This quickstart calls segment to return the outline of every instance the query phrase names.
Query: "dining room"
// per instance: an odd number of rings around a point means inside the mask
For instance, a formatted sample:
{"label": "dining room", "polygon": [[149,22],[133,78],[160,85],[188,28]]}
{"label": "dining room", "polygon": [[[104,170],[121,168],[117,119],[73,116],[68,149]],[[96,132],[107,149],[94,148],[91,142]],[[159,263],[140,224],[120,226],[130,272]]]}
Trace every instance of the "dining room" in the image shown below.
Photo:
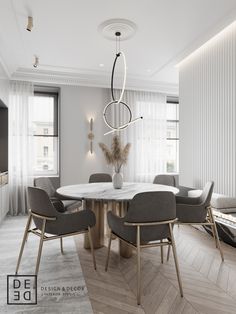
{"label": "dining room", "polygon": [[105,314],[133,313],[192,314],[234,314],[236,310],[236,120],[236,62],[236,4],[234,0],[157,0],[138,1],[132,0],[70,1],[0,0],[0,288],[0,313],[54,313]]}

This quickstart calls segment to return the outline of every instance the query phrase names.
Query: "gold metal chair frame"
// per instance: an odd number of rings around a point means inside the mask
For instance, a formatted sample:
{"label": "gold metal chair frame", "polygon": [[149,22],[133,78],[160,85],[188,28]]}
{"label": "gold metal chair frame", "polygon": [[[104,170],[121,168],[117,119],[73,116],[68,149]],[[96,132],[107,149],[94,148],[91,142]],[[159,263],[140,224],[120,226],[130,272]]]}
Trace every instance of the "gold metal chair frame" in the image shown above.
{"label": "gold metal chair frame", "polygon": [[[136,240],[136,245],[120,237],[114,233],[110,229],[110,234],[109,239],[107,256],[105,268],[106,272],[108,269],[109,258],[110,254],[111,242],[115,237],[119,238],[122,241],[129,245],[133,248],[137,250],[137,304],[140,305],[141,301],[141,256],[140,254],[141,248],[144,248],[160,246],[162,255],[162,264],[163,262],[163,246],[172,246],[176,271],[181,297],[183,297],[183,291],[182,284],[180,276],[179,267],[177,256],[176,247],[172,227],[176,219],[172,220],[158,222],[142,223],[131,223],[125,222],[124,224],[127,226],[133,226],[137,227]],[[170,239],[166,240],[167,241],[160,240],[160,242],[152,242],[148,244],[140,245],[140,226],[148,226],[163,225],[168,223],[170,234]]]}
{"label": "gold metal chair frame", "polygon": [[[40,241],[38,251],[36,266],[35,271],[35,275],[38,275],[39,268],[42,252],[43,242],[56,239],[60,239],[60,245],[62,255],[63,253],[63,240],[61,240],[65,237],[72,236],[80,234],[84,234],[88,233],[93,261],[95,271],[96,269],[96,262],[94,252],[92,239],[91,234],[91,229],[89,226],[87,230],[86,230],[78,232],[69,233],[61,235],[55,235],[49,236],[45,235],[45,229],[47,221],[54,221],[58,218],[54,217],[50,217],[37,214],[29,210],[29,215],[25,229],[23,238],[19,255],[16,268],[15,274],[17,275],[22,257],[25,245],[25,243],[27,240],[29,233],[32,233],[40,237]],[[43,220],[42,231],[37,228],[30,229],[33,216],[34,217],[38,218]]]}
{"label": "gold metal chair frame", "polygon": [[[187,223],[176,221],[175,224],[180,225],[194,225],[211,226],[212,234],[215,241],[216,247],[217,249],[218,247],[221,256],[222,262],[224,261],[224,257],[220,242],[218,233],[214,217],[211,206],[207,207],[207,214],[206,221],[201,223],[202,222],[198,223],[185,222]],[[167,261],[169,260],[170,250],[170,246],[168,249],[167,257]]]}

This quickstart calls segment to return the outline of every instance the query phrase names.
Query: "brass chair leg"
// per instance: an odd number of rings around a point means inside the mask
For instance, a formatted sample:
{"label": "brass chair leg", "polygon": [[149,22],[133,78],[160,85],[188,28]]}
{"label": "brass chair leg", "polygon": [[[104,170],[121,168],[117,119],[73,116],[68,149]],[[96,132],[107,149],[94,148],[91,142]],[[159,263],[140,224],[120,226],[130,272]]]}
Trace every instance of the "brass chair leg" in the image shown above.
{"label": "brass chair leg", "polygon": [[140,249],[140,227],[138,224],[137,229],[137,261],[137,304],[140,305],[141,301],[141,282],[140,284],[141,278],[141,272]]}
{"label": "brass chair leg", "polygon": [[[212,234],[215,242],[216,248],[218,248],[218,245],[215,232],[215,229],[213,225],[211,225]],[[210,208],[208,208],[208,213],[210,221],[210,222],[214,224],[214,221],[213,214]]]}
{"label": "brass chair leg", "polygon": [[18,258],[15,274],[17,275],[18,273],[19,268],[23,252],[25,244],[28,234],[28,230],[29,230],[32,219],[32,215],[30,213],[29,215],[25,229],[23,238],[20,251]]}
{"label": "brass chair leg", "polygon": [[[162,244],[160,248],[161,250],[161,262],[163,265],[163,248]],[[164,241],[161,240],[160,242],[162,243]]]}
{"label": "brass chair leg", "polygon": [[[31,228],[32,219],[32,215],[31,218],[31,219],[29,223],[28,230]],[[26,242],[27,242],[29,234],[29,232],[27,232],[26,238]]]}
{"label": "brass chair leg", "polygon": [[108,270],[108,266],[110,254],[111,243],[112,239],[112,232],[110,231],[109,239],[108,248],[106,262],[105,267],[105,271],[107,271]]}
{"label": "brass chair leg", "polygon": [[[171,246],[169,243],[168,247],[167,256],[167,261],[169,261],[170,254]],[[175,225],[172,226],[172,232],[173,230]],[[178,228],[180,226],[178,223]],[[173,232],[172,233],[173,235]]]}
{"label": "brass chair leg", "polygon": [[216,241],[217,245],[218,250],[219,249],[222,261],[222,262],[224,261],[224,257],[220,242],[217,228],[214,217],[212,211],[211,206],[209,209],[211,216],[212,221],[215,232]]}
{"label": "brass chair leg", "polygon": [[63,239],[61,236],[60,241],[60,245],[61,253],[64,254],[63,245]]}
{"label": "brass chair leg", "polygon": [[217,229],[215,222],[214,220],[214,226],[216,238],[217,244],[218,249],[219,249],[222,261],[223,263],[224,261],[224,257],[220,242]]}
{"label": "brass chair leg", "polygon": [[219,249],[222,261],[223,263],[224,259],[223,252],[221,246],[218,233],[217,227],[215,221],[214,216],[212,212],[212,208],[210,207],[209,206],[208,210],[211,222],[213,223],[212,229],[214,229],[215,240],[216,244],[216,248],[218,248]]}
{"label": "brass chair leg", "polygon": [[169,261],[170,253],[171,245],[168,245],[167,257],[167,261]]}
{"label": "brass chair leg", "polygon": [[96,269],[96,263],[94,251],[93,242],[91,234],[91,229],[92,228],[88,227],[88,234],[90,245],[92,255],[94,267],[95,271]]}
{"label": "brass chair leg", "polygon": [[218,243],[216,237],[214,225],[211,225],[212,234],[214,239],[216,248],[218,248]]}
{"label": "brass chair leg", "polygon": [[35,271],[35,275],[38,275],[39,268],[40,262],[42,251],[44,236],[45,231],[46,219],[43,219],[43,225],[42,227],[40,241],[39,246],[37,259]]}
{"label": "brass chair leg", "polygon": [[172,248],[174,259],[175,265],[177,276],[181,297],[183,297],[183,292],[181,279],[180,277],[179,266],[178,262],[176,249],[175,242],[173,234],[173,232],[171,224],[169,222],[169,227],[171,238],[171,242]]}

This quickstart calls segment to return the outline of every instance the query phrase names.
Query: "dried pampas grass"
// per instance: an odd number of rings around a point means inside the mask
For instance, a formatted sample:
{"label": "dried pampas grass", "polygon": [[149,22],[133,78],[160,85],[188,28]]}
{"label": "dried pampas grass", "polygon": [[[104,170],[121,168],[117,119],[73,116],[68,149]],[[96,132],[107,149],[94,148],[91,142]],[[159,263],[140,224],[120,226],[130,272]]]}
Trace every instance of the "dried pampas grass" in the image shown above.
{"label": "dried pampas grass", "polygon": [[120,172],[122,165],[126,164],[128,159],[128,155],[130,150],[131,144],[127,143],[124,148],[123,146],[118,135],[115,135],[112,140],[111,150],[103,143],[99,143],[99,145],[103,152],[107,163],[113,165],[115,169],[115,172]]}

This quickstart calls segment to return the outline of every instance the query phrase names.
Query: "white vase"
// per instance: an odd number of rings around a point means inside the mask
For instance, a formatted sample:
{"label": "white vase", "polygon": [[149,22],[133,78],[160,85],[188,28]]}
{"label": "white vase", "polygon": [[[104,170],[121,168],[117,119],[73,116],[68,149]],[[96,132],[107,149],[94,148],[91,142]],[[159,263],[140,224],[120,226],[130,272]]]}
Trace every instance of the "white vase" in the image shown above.
{"label": "white vase", "polygon": [[118,172],[115,172],[113,175],[112,179],[113,183],[113,187],[116,189],[121,189],[123,185],[123,177],[122,173]]}

